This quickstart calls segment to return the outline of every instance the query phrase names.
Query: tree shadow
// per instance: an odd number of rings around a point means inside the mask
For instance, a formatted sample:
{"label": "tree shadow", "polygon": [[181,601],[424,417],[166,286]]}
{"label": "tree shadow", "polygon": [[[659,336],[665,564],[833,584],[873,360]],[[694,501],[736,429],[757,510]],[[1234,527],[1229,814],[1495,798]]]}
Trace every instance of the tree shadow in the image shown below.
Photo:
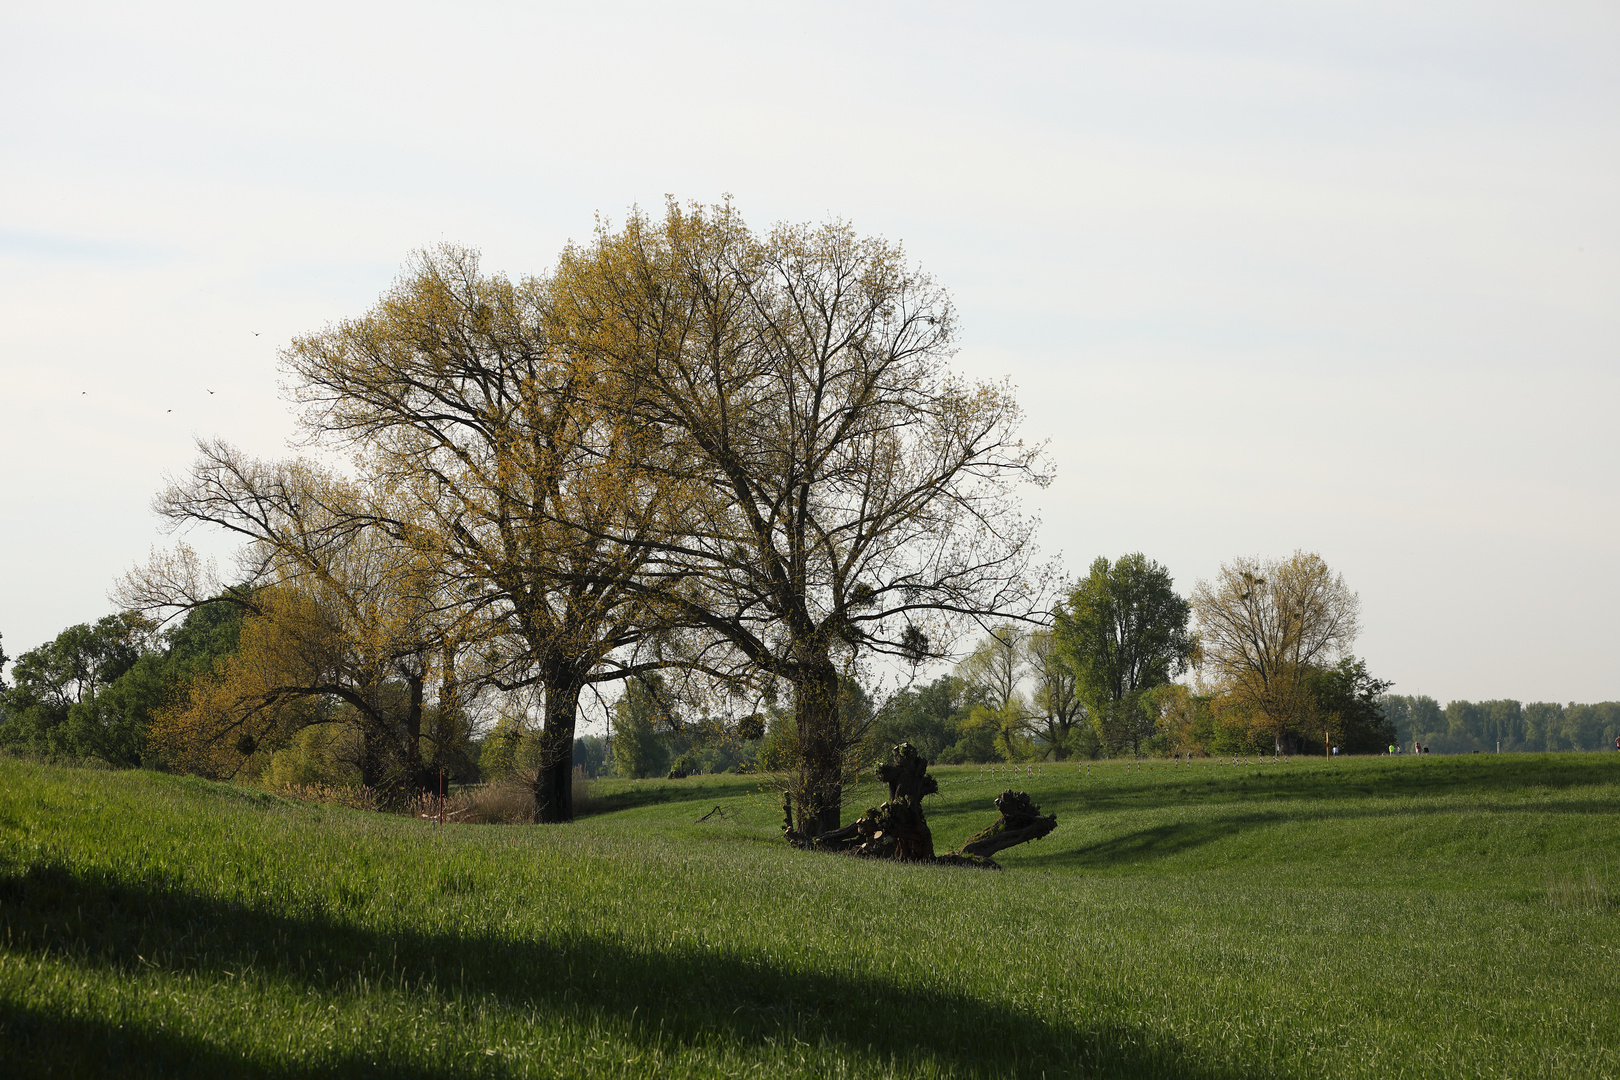
{"label": "tree shadow", "polygon": [[1462,794],[1494,795],[1595,785],[1620,786],[1620,753],[1611,757],[1595,754],[1489,755],[1432,762],[1423,758],[1357,760],[1335,767],[1316,762],[1236,766],[1201,764],[1181,775],[1155,776],[1138,780],[1086,780],[1060,787],[1031,784],[1031,793],[1073,813],[1228,803],[1298,801],[1333,803],[1372,798],[1404,798]]}
{"label": "tree shadow", "polygon": [[67,1017],[0,999],[0,1058],[11,1076],[35,1078],[66,1077],[76,1078],[105,1077],[120,1080],[151,1080],[195,1077],[199,1080],[278,1078],[284,1080],[385,1077],[403,1080],[426,1080],[447,1074],[443,1068],[430,1069],[405,1063],[379,1061],[352,1054],[334,1054],[318,1066],[302,1066],[257,1062],[219,1049],[202,1040],[111,1019]]}
{"label": "tree shadow", "polygon": [[[1174,1076],[1218,1080],[1238,1071],[1208,1066],[1172,1037],[1092,1015],[1053,1023],[1018,1008],[943,989],[901,985],[874,976],[791,967],[725,949],[639,947],[584,932],[552,940],[368,929],[324,913],[289,914],[192,892],[159,877],[134,881],[46,864],[0,876],[0,913],[8,951],[50,956],[77,965],[114,971],[150,970],[220,974],[248,969],[323,993],[353,992],[359,980],[428,990],[445,999],[494,1001],[517,1012],[532,1009],[616,1021],[637,1040],[675,1051],[712,1042],[716,1035],[759,1049],[823,1040],[884,1059],[920,1065],[927,1059],[964,1074]],[[11,1001],[0,1015],[0,1059],[29,1063],[34,1075],[259,1076],[427,1075],[351,1055],[314,1069],[283,1067],[273,1060],[242,1061],[198,1038],[144,1029],[138,1023],[63,1017]],[[491,1060],[447,1059],[432,1069],[439,1076],[501,1075]]]}
{"label": "tree shadow", "polygon": [[[1254,811],[1195,821],[1164,823],[1118,835],[1080,847],[1033,853],[1019,851],[1015,865],[1020,868],[1078,868],[1103,869],[1147,863],[1182,854],[1255,828],[1272,827],[1300,821],[1300,815],[1280,806],[1275,809]],[[1614,815],[1614,803],[1598,800],[1530,802],[1525,801],[1482,803],[1473,808],[1477,812],[1506,816],[1529,814],[1608,817]],[[1311,813],[1310,822],[1381,819],[1455,814],[1455,807],[1440,805],[1390,808],[1335,809]]]}
{"label": "tree shadow", "polygon": [[764,791],[760,777],[747,774],[727,775],[720,777],[707,776],[701,779],[693,777],[682,780],[644,780],[619,790],[599,794],[593,790],[587,807],[577,814],[582,818],[625,810],[682,803],[692,803],[758,795]]}

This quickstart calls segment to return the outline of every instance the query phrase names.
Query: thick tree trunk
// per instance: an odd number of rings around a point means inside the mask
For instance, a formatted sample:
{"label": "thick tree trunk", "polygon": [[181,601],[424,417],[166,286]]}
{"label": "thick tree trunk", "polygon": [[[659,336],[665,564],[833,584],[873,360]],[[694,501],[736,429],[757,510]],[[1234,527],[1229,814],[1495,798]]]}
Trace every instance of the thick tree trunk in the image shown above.
{"label": "thick tree trunk", "polygon": [[574,737],[578,706],[583,681],[577,672],[565,671],[546,685],[544,722],[541,734],[540,762],[534,785],[536,823],[563,823],[573,821],[572,785]]}
{"label": "thick tree trunk", "polygon": [[430,772],[424,765],[421,754],[422,723],[424,704],[424,677],[408,671],[404,675],[407,681],[409,692],[409,701],[405,729],[405,771],[408,782],[415,791],[430,791],[436,789],[436,779],[431,777]]}
{"label": "thick tree trunk", "polygon": [[795,713],[800,755],[797,796],[800,832],[813,837],[840,828],[844,757],[838,709],[840,688],[836,667],[823,655],[804,664],[795,683]]}

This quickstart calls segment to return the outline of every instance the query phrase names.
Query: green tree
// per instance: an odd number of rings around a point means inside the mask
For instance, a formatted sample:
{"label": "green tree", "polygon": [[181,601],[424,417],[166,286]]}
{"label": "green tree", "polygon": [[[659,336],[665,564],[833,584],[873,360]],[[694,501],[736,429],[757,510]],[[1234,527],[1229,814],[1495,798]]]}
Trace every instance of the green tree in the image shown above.
{"label": "green tree", "polygon": [[93,624],[79,624],[63,630],[53,641],[20,655],[12,670],[15,685],[4,692],[4,721],[0,723],[0,743],[52,756],[95,757],[117,764],[139,764],[145,715],[132,703],[133,689],[127,686],[116,692],[112,688],[138,663],[154,628],[150,622],[132,613],[105,616]]}
{"label": "green tree", "polygon": [[1442,709],[1436,700],[1426,695],[1410,696],[1385,694],[1381,699],[1380,705],[1386,717],[1396,729],[1395,743],[1409,752],[1415,744],[1425,743],[1435,734],[1444,732],[1445,721]]}
{"label": "green tree", "polygon": [[439,767],[462,766],[471,729],[463,712],[457,664],[466,607],[445,594],[441,568],[428,554],[368,525],[410,501],[396,485],[350,483],[307,461],[260,462],[216,442],[204,444],[190,475],[159,498],[158,509],[175,524],[202,522],[226,528],[250,540],[242,555],[246,587],[222,592],[188,549],[154,555],[148,566],[127,576],[118,592],[125,601],[147,610],[195,608],[229,601],[248,611],[237,653],[191,683],[188,701],[159,713],[152,727],[153,743],[179,767],[215,776],[256,775],[301,726],[343,722],[358,725],[358,768],[363,783],[378,788],[432,790]]}
{"label": "green tree", "polygon": [[903,742],[911,742],[929,762],[946,763],[945,753],[960,738],[960,727],[969,714],[974,700],[972,691],[961,678],[948,673],[921,687],[903,689],[889,696],[877,713],[868,742],[868,760],[886,760],[891,748]]}
{"label": "green tree", "polygon": [[629,584],[646,569],[646,533],[675,529],[662,515],[683,516],[668,505],[661,429],[604,411],[597,353],[559,341],[552,285],[538,277],[516,281],[483,271],[473,251],[445,245],[416,255],[396,285],[363,315],[298,338],[281,354],[307,430],[326,446],[353,450],[367,483],[399,494],[387,505],[349,520],[419,554],[439,577],[438,610],[456,605],[471,622],[465,641],[440,641],[445,657],[468,645],[487,668],[465,674],[504,691],[542,687],[541,759],[533,781],[537,820],[553,823],[572,819],[572,760],[581,693],[588,687],[656,669],[662,661],[646,658],[649,627],[668,630],[656,586],[637,593]]}
{"label": "green tree", "polygon": [[1111,754],[1128,745],[1139,754],[1141,741],[1154,735],[1156,714],[1142,696],[1186,671],[1197,649],[1196,640],[1188,633],[1189,603],[1175,592],[1169,571],[1140,553],[1132,553],[1111,564],[1105,556],[1094,560],[1088,574],[1054,610],[1056,642],[1074,672],[1079,697],[1089,712],[1105,747]]}
{"label": "green tree", "polygon": [[1074,754],[1093,756],[1098,744],[1089,724],[1077,677],[1052,630],[1042,629],[1031,632],[1026,641],[1026,658],[1035,682],[1033,701],[1040,738],[1055,760],[1063,760]]}
{"label": "green tree", "polygon": [[1034,753],[1034,720],[1020,687],[1026,668],[1026,651],[1030,631],[1014,623],[1005,623],[991,628],[955,670],[975,701],[963,730],[965,759],[971,761],[996,759],[981,757],[987,737],[995,756],[1007,761],[1028,759]]}
{"label": "green tree", "polygon": [[1365,754],[1382,753],[1398,739],[1395,726],[1385,714],[1382,703],[1383,695],[1393,683],[1373,678],[1368,672],[1364,661],[1354,657],[1344,657],[1334,667],[1313,669],[1307,684],[1313,703],[1313,722],[1327,732],[1333,745],[1339,746],[1342,753]]}
{"label": "green tree", "polygon": [[608,753],[606,741],[602,736],[587,735],[576,739],[574,754],[575,767],[584,767],[587,776],[603,776],[607,768]]}
{"label": "green tree", "polygon": [[612,741],[612,751],[616,770],[620,776],[639,779],[661,774],[667,766],[669,759],[668,749],[659,736],[660,730],[671,727],[670,710],[664,698],[664,686],[655,674],[626,680],[625,690],[613,707],[614,723]]}

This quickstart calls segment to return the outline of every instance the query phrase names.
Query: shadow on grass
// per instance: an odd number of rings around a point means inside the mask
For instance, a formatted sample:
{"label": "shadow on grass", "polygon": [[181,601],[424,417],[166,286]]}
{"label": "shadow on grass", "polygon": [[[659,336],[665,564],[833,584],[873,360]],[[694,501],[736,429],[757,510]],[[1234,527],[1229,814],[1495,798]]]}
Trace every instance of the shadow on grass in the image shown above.
{"label": "shadow on grass", "polygon": [[1481,755],[1431,761],[1423,758],[1361,760],[1328,766],[1313,762],[1257,766],[1202,763],[1182,773],[1161,768],[1138,779],[1074,779],[1060,786],[1035,780],[1027,782],[1033,795],[1071,813],[1227,803],[1262,802],[1271,806],[1290,799],[1332,803],[1371,798],[1417,798],[1464,794],[1487,796],[1608,784],[1620,792],[1620,755],[1593,754]]}
{"label": "shadow on grass", "polygon": [[[1030,869],[1050,867],[1101,869],[1149,863],[1182,854],[1249,830],[1305,821],[1316,822],[1383,819],[1457,813],[1455,808],[1445,805],[1358,809],[1330,808],[1303,816],[1279,806],[1276,810],[1236,813],[1212,819],[1165,823],[1119,835],[1086,846],[1035,853],[1021,852],[1016,866]],[[1520,814],[1613,816],[1614,804],[1596,800],[1549,802],[1482,802],[1472,809],[1481,814],[1515,815]]]}
{"label": "shadow on grass", "polygon": [[[726,775],[678,780],[606,781],[593,788],[587,810],[579,814],[581,818],[645,807],[683,803],[699,803],[704,801],[757,795],[766,790],[760,777],[753,775]],[[614,790],[608,788],[609,783],[622,786]]]}
{"label": "shadow on grass", "polygon": [[[919,1065],[930,1057],[948,1070],[985,1075],[1065,1075],[1176,1076],[1214,1080],[1238,1073],[1206,1066],[1178,1042],[1158,1032],[1088,1016],[1052,1024],[1024,1010],[941,989],[903,985],[855,973],[803,970],[721,950],[651,950],[586,935],[550,940],[367,929],[321,915],[292,915],[185,891],[160,878],[132,881],[47,865],[0,877],[0,916],[7,948],[113,972],[239,973],[246,967],[322,994],[352,994],[363,979],[375,987],[404,986],[471,1003],[493,1001],[520,1014],[528,1009],[617,1022],[625,1040],[670,1053],[720,1040],[770,1055],[778,1046],[825,1041],[875,1058]],[[427,1075],[411,1063],[342,1058],[316,1069],[283,1067],[273,1060],[238,1061],[205,1041],[141,1027],[138,1019],[119,1022],[62,1017],[13,1001],[0,1007],[0,1060],[25,1064],[31,1075],[234,1076]],[[438,1076],[500,1075],[500,1067],[488,1059],[456,1058],[433,1063]],[[1244,1068],[1242,1076],[1264,1076],[1264,1069]]]}
{"label": "shadow on grass", "polygon": [[0,1059],[13,1077],[44,1078],[106,1077],[133,1080],[182,1077],[248,1079],[276,1077],[285,1080],[386,1077],[404,1080],[425,1080],[446,1075],[444,1068],[429,1069],[396,1062],[378,1062],[354,1055],[332,1054],[319,1066],[297,1067],[248,1061],[198,1040],[129,1023],[60,1016],[0,999]]}

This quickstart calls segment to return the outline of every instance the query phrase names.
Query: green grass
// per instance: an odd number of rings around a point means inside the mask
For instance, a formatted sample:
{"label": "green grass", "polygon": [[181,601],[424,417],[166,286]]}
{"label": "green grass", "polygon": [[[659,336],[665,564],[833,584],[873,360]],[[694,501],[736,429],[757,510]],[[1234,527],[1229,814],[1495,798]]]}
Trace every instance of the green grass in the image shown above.
{"label": "green grass", "polygon": [[[407,819],[284,802],[252,791],[151,773],[72,770],[0,759],[0,1056],[6,1075],[230,1076],[761,1076],[1614,1077],[1620,1065],[1620,754],[1300,761],[1284,766],[1047,767],[1037,778],[978,780],[976,767],[944,768],[928,813],[943,851],[991,820],[993,794],[1016,785],[1060,818],[1054,835],[1001,855],[1005,873],[882,864],[791,851],[779,840],[780,802],[747,777],[597,783],[594,814],[569,827],[435,826]],[[870,783],[850,794],[846,817],[881,798]]]}

